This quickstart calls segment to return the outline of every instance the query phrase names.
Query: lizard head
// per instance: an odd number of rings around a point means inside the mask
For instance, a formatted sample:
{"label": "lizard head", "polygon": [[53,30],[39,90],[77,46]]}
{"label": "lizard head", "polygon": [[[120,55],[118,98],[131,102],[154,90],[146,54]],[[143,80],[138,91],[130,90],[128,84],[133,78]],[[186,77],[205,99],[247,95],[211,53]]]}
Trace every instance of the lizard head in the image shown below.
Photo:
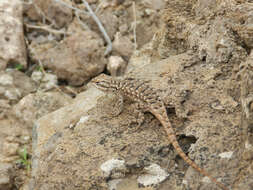
{"label": "lizard head", "polygon": [[109,92],[107,91],[111,92],[114,92],[116,90],[116,86],[114,85],[116,81],[111,78],[110,76],[103,74],[102,74],[97,77],[91,80],[91,83],[97,88],[102,91]]}

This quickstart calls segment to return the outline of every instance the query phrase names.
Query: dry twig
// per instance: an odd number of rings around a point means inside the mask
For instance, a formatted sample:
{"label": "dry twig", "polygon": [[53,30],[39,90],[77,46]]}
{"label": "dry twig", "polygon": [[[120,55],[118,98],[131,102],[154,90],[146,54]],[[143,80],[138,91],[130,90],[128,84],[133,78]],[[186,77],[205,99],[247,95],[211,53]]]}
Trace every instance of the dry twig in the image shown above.
{"label": "dry twig", "polygon": [[26,25],[25,23],[26,27],[35,29],[39,29],[44,30],[51,33],[58,34],[71,34],[71,33],[59,30],[56,30],[48,27],[47,25],[43,26],[39,26],[27,24]]}
{"label": "dry twig", "polygon": [[134,19],[133,28],[134,42],[135,51],[137,48],[136,33],[136,11],[135,2],[132,2],[133,12]]}
{"label": "dry twig", "polygon": [[[89,14],[91,16],[98,26],[100,31],[103,35],[105,40],[107,43],[107,47],[105,53],[105,55],[108,55],[112,50],[112,44],[111,40],[102,24],[91,8],[86,0],[82,0],[83,4],[84,4],[88,11],[88,13],[86,11],[79,9],[67,4],[68,3],[63,2],[60,0],[55,0],[55,1],[60,3],[65,6],[74,10],[77,12],[82,12],[80,13]],[[79,17],[78,19],[80,20]]]}
{"label": "dry twig", "polygon": [[112,50],[112,43],[110,38],[104,28],[102,24],[91,8],[86,0],[82,0],[82,1],[86,7],[89,12],[91,16],[94,20],[98,26],[99,28],[99,29],[103,35],[107,43],[107,47],[105,53],[105,55],[109,54]]}

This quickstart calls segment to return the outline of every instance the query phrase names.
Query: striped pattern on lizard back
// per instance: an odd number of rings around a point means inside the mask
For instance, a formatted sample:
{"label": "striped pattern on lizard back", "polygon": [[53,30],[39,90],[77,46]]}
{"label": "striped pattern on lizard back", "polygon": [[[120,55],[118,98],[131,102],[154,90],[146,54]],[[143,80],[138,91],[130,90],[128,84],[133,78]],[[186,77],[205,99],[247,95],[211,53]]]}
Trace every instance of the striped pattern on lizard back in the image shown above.
{"label": "striped pattern on lizard back", "polygon": [[132,101],[140,103],[145,113],[146,111],[150,112],[160,121],[166,132],[169,140],[177,152],[183,160],[196,170],[203,175],[208,177],[212,181],[223,190],[228,190],[228,188],[226,187],[211,176],[203,169],[201,168],[194,162],[184,153],[177,140],[173,129],[167,115],[166,109],[163,102],[161,98],[157,93],[156,90],[151,87],[144,81],[138,79],[130,78],[126,78],[122,80],[118,79],[114,79],[106,75],[103,74],[98,77],[92,80],[92,83],[99,89],[103,91],[116,93],[121,95],[132,100]]}

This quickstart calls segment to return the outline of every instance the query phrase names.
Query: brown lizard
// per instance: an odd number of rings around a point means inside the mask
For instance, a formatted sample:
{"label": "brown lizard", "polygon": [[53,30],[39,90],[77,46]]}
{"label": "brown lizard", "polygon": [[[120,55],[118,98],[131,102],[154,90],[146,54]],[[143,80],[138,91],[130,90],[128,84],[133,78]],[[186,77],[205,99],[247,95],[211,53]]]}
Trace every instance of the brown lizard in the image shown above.
{"label": "brown lizard", "polygon": [[108,92],[115,93],[122,97],[130,99],[137,103],[137,108],[144,112],[150,112],[160,121],[164,128],[167,134],[170,141],[177,152],[184,160],[187,163],[192,167],[203,175],[208,177],[212,181],[223,190],[228,190],[228,188],[211,176],[203,169],[201,168],[186,155],[180,147],[173,129],[167,115],[166,109],[163,102],[161,98],[156,91],[145,83],[145,82],[138,79],[129,78],[121,79],[116,79],[111,77],[104,74],[102,74],[91,81],[97,88],[103,91]]}

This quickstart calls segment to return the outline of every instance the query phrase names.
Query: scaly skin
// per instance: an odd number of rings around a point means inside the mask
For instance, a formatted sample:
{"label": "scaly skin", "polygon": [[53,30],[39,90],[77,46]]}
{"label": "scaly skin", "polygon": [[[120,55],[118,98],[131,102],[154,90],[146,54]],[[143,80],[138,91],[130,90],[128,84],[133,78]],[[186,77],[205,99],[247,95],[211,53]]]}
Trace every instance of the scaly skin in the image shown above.
{"label": "scaly skin", "polygon": [[223,190],[228,190],[228,188],[226,187],[211,176],[203,169],[201,168],[186,155],[183,151],[179,145],[178,141],[177,141],[175,133],[168,118],[164,104],[162,100],[155,90],[146,84],[145,82],[138,79],[129,78],[123,79],[115,79],[109,76],[103,74],[98,77],[90,81],[99,89],[106,92],[116,93],[123,96],[131,99],[139,104],[138,108],[141,108],[143,112],[147,111],[152,113],[162,124],[167,134],[170,141],[177,152],[182,158],[187,163],[196,170],[203,175],[208,177],[212,181]]}

